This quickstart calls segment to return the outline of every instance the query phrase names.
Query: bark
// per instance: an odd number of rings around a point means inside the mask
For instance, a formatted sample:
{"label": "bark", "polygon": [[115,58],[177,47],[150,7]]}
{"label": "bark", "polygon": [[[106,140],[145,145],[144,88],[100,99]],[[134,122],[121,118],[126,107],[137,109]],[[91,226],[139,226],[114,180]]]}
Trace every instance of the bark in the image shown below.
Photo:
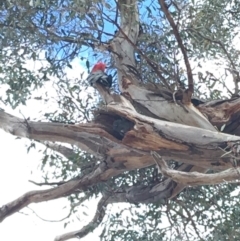
{"label": "bark", "polygon": [[[27,121],[0,111],[0,128],[15,136],[32,139],[43,143],[67,157],[73,153],[68,149],[53,142],[59,142],[72,144],[89,153],[95,155],[101,162],[90,174],[77,179],[71,180],[54,188],[38,191],[29,192],[0,208],[0,221],[33,202],[40,202],[59,198],[73,193],[77,190],[83,190],[96,183],[105,181],[124,172],[150,166],[157,163],[161,171],[166,177],[163,181],[154,183],[148,186],[135,186],[114,194],[114,197],[103,198],[99,205],[99,210],[106,204],[117,202],[146,203],[153,202],[174,197],[183,190],[186,185],[195,185],[214,184],[238,179],[238,169],[232,169],[233,165],[238,165],[240,134],[238,119],[240,112],[240,98],[222,101],[216,101],[202,104],[196,107],[188,101],[184,101],[184,92],[173,93],[165,82],[158,65],[144,55],[136,46],[139,32],[139,19],[136,0],[119,0],[118,5],[120,12],[121,26],[114,22],[119,31],[109,45],[113,55],[118,73],[118,82],[122,95],[111,94],[99,85],[95,85],[100,94],[106,102],[106,106],[99,109],[93,122],[86,124],[79,124],[73,125],[56,123]],[[134,56],[136,51],[141,55],[164,83],[165,88],[151,84],[143,85],[135,73],[136,67]],[[84,236],[89,227],[57,237],[56,240],[66,240],[73,237]],[[129,128],[123,133],[117,133],[114,129],[114,123],[119,120],[124,120],[129,124]],[[164,162],[173,159],[181,164],[177,170],[170,170]],[[204,173],[209,169],[223,172],[210,176]],[[103,218],[98,212],[93,221],[98,224]]]}
{"label": "bark", "polygon": [[[32,139],[44,141],[56,141],[74,144],[87,151],[91,150],[92,153],[98,156],[102,154],[107,154],[107,167],[102,171],[97,180],[102,181],[107,179],[122,172],[152,165],[154,161],[149,151],[156,151],[166,159],[174,159],[186,163],[210,169],[226,169],[232,166],[231,158],[231,154],[220,157],[225,153],[217,147],[223,148],[227,146],[227,142],[238,142],[240,138],[236,136],[227,135],[219,132],[214,132],[194,127],[158,120],[148,117],[143,116],[132,110],[121,107],[117,105],[109,105],[107,112],[103,111],[104,116],[110,118],[115,114],[127,118],[135,124],[132,130],[126,133],[122,141],[117,139],[111,134],[112,130],[100,123],[83,124],[73,125],[66,125],[54,123],[47,123],[26,121],[1,111],[0,120],[0,127],[13,134],[20,137],[26,137]],[[66,190],[64,185],[60,186],[63,191],[59,193],[54,189],[53,194],[44,195],[45,192],[50,194],[49,190],[38,192],[36,197],[33,193],[29,193],[20,199],[22,200],[14,202],[22,204],[18,206],[18,210],[32,202],[44,201],[57,198],[72,192],[75,190],[68,182]],[[83,185],[92,185],[97,179],[93,179],[90,183]],[[11,215],[10,208],[8,204],[8,214]],[[102,145],[106,147],[105,150],[101,149]],[[74,187],[80,186],[74,182]],[[16,204],[12,210],[16,211]],[[164,187],[171,183],[169,178],[168,183]],[[169,191],[168,198],[171,194],[171,191]],[[100,140],[99,136],[103,137]]]}
{"label": "bark", "polygon": [[208,117],[209,121],[221,131],[225,133],[228,133],[240,136],[240,131],[239,120],[238,122],[240,115],[240,98],[232,98],[234,99],[226,100],[219,100],[211,101],[201,105],[198,107],[199,111],[200,111]]}
{"label": "bark", "polygon": [[219,184],[225,182],[231,182],[234,180],[235,182],[239,182],[240,174],[240,168],[230,168],[226,170],[219,173],[211,174],[204,174],[196,172],[187,173],[187,172],[178,171],[170,169],[164,159],[159,155],[155,152],[152,152],[153,157],[160,170],[163,175],[170,178],[178,183],[184,183],[184,184],[193,186],[200,185],[206,185]]}
{"label": "bark", "polygon": [[[28,121],[10,115],[5,112],[0,112],[0,128],[16,136],[43,141],[55,141],[73,144],[97,156],[102,155],[108,155],[104,163],[107,165],[95,170],[92,175],[85,177],[80,180],[74,180],[55,188],[42,191],[34,191],[26,194],[14,201],[2,207],[0,213],[0,219],[1,221],[8,216],[33,202],[40,202],[58,198],[73,193],[77,188],[80,189],[104,180],[123,172],[152,165],[154,162],[150,152],[155,151],[166,159],[173,159],[203,168],[223,170],[232,167],[232,154],[224,155],[222,149],[230,142],[235,143],[240,140],[240,137],[202,129],[194,127],[168,122],[144,116],[131,109],[122,107],[114,104],[108,106],[107,110],[102,110],[97,118],[100,123],[96,123],[72,125],[67,125],[55,123],[36,122]],[[150,187],[134,187],[127,191],[126,199],[130,202],[148,202],[171,197],[177,182],[172,181],[172,177]],[[113,134],[112,130],[109,126],[108,122],[100,122],[106,119],[113,121],[114,116],[120,116],[129,120],[134,123],[133,128],[127,132],[122,140],[117,139]],[[236,116],[239,109],[239,100],[221,102],[217,105],[209,105],[212,113],[216,110],[223,115],[226,110],[224,107],[221,111],[220,106],[225,106],[230,103],[227,111]],[[189,167],[186,165],[181,167],[184,171],[189,171]],[[201,107],[207,112],[208,104],[205,104]],[[228,117],[225,121],[230,122],[232,118]],[[221,125],[225,123],[222,120]],[[224,178],[225,181],[230,179]],[[52,146],[56,149],[56,145]],[[207,184],[211,184],[208,180]],[[231,180],[234,180],[235,175]]]}
{"label": "bark", "polygon": [[[229,154],[222,156],[225,152],[221,149],[228,147],[229,143],[236,143],[240,141],[240,137],[230,135],[215,131],[211,131],[198,128],[155,119],[141,115],[135,111],[116,105],[108,105],[107,110],[103,110],[98,115],[99,123],[68,125],[54,123],[26,121],[1,111],[0,120],[0,127],[17,136],[42,141],[51,141],[67,143],[75,145],[86,151],[98,156],[108,156],[108,160],[115,163],[111,169],[107,171],[105,179],[122,172],[152,165],[154,162],[149,151],[156,151],[167,160],[172,159],[185,163],[210,169],[223,170],[232,166],[231,160],[233,156]],[[117,139],[106,120],[113,120],[120,117],[128,119],[134,124],[132,129],[127,132],[122,140]]]}

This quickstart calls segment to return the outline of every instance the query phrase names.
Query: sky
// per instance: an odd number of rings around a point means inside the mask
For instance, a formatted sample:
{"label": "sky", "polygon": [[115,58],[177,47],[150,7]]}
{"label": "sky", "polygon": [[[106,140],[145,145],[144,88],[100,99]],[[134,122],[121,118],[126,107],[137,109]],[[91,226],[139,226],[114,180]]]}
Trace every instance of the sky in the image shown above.
{"label": "sky", "polygon": [[[78,230],[89,222],[95,213],[96,207],[96,200],[87,201],[85,208],[81,207],[81,209],[73,218],[74,222],[70,224],[64,229],[64,222],[47,222],[42,220],[34,214],[32,210],[43,219],[52,220],[59,220],[68,215],[68,209],[63,208],[70,204],[63,198],[56,200],[29,205],[29,208],[25,208],[19,212],[5,219],[0,225],[0,240],[7,241],[21,240],[28,241],[53,241],[56,236],[68,232]],[[1,161],[0,162],[0,188],[1,192],[0,199],[0,207],[29,191],[42,189],[46,189],[49,187],[39,187],[28,181],[42,182],[40,168],[42,155],[38,150],[43,149],[43,145],[37,143],[37,149],[32,149],[28,154],[26,146],[31,142],[25,138],[18,139],[10,134],[0,130]],[[42,115],[41,110],[43,110],[55,108],[53,103],[48,103],[48,107],[36,100],[29,100],[26,105],[13,110],[9,107],[1,106],[6,112],[22,118],[24,116],[38,119]],[[79,73],[85,71],[80,65],[79,60],[75,59],[72,63],[73,68],[67,70],[68,77],[73,78],[79,77]],[[27,67],[35,71],[42,65],[47,63],[29,62]],[[97,241],[100,230],[82,239],[84,241],[89,241],[93,239]],[[49,81],[44,90],[50,90],[52,85]],[[88,213],[89,216],[84,215],[83,212]],[[51,95],[55,95],[54,91],[52,91]],[[80,239],[71,239],[75,241]]]}
{"label": "sky", "polygon": [[[29,208],[25,208],[19,212],[5,219],[0,225],[0,240],[9,241],[21,240],[28,241],[53,241],[56,236],[68,232],[78,230],[92,219],[96,209],[96,200],[94,199],[85,203],[87,207],[80,207],[76,215],[72,217],[73,221],[64,229],[64,222],[48,222],[41,220],[59,220],[68,215],[68,208],[63,208],[69,204],[64,198],[30,205]],[[0,201],[0,206],[12,201],[27,192],[33,190],[45,189],[49,187],[39,187],[29,182],[31,180],[38,182],[42,182],[40,169],[42,154],[38,151],[44,147],[40,144],[36,144],[37,148],[32,150],[28,153],[26,147],[31,142],[26,139],[16,139],[16,137],[1,130],[0,131],[0,137],[1,155],[2,159],[0,162],[0,188],[1,192]],[[6,112],[22,118],[24,116],[39,119],[42,115],[41,110],[56,108],[53,103],[48,103],[47,107],[42,103],[36,100],[30,100],[27,105],[13,110],[8,107],[3,107]],[[73,68],[66,71],[69,78],[79,78],[79,72],[85,71],[81,66],[79,60],[75,59],[72,63]],[[101,232],[101,228],[97,230],[80,240],[87,241],[93,240],[97,241],[100,240],[99,236]],[[28,67],[35,71],[44,63],[33,62],[29,62]],[[42,92],[44,93],[47,89],[49,95],[54,96],[55,93],[51,88],[52,83],[48,82]],[[84,215],[86,212],[89,216]],[[38,214],[42,219],[37,217]],[[74,241],[78,239],[70,239]],[[118,210],[119,207],[114,207]]]}
{"label": "sky", "polygon": [[[96,209],[96,199],[86,202],[86,209],[82,208],[73,219],[74,221],[64,229],[64,222],[47,222],[42,220],[34,214],[32,210],[38,214],[41,218],[49,220],[57,220],[61,219],[67,215],[68,211],[65,207],[69,203],[63,198],[56,200],[29,205],[29,208],[25,208],[9,217],[4,220],[0,225],[0,241],[13,241],[17,240],[32,241],[53,241],[56,236],[68,232],[78,230],[90,221]],[[46,189],[46,187],[39,187],[29,182],[31,180],[41,182],[41,173],[40,169],[42,154],[37,150],[41,149],[41,145],[37,143],[37,148],[27,153],[26,146],[30,141],[26,139],[16,139],[16,137],[1,130],[0,131],[1,161],[0,162],[0,188],[1,192],[0,199],[0,206],[12,201],[27,192],[33,190]],[[41,110],[47,108],[35,100],[32,100],[27,103],[27,106],[22,106],[14,111],[9,108],[1,106],[5,111],[18,117],[29,116],[37,118],[41,116]],[[79,72],[85,71],[78,60],[74,60],[72,64],[73,68],[68,70],[67,77],[79,78]],[[100,229],[80,240],[85,241],[99,241]],[[30,62],[28,67],[35,71],[42,63]],[[205,63],[205,69],[213,69],[213,63]],[[52,88],[50,82],[46,87],[47,91]],[[48,105],[48,108],[54,108],[54,105]],[[83,212],[88,213],[89,216],[84,215]],[[70,239],[74,241],[78,239]]]}
{"label": "sky", "polygon": [[[54,200],[40,203],[32,204],[7,218],[0,224],[0,240],[9,241],[21,240],[28,241],[53,241],[55,237],[62,234],[80,229],[91,221],[95,213],[97,205],[97,199],[86,201],[84,206],[79,207],[78,212],[69,220],[73,221],[64,229],[64,222],[52,222],[55,220],[60,220],[68,215],[68,208],[63,208],[69,205],[65,198],[61,198]],[[32,149],[27,154],[27,147],[30,143],[30,140],[22,138],[20,139],[0,129],[0,144],[3,158],[0,162],[0,188],[1,192],[0,201],[0,207],[14,200],[25,193],[34,190],[46,189],[49,187],[39,187],[28,181],[42,182],[40,167],[41,164],[42,154],[38,151],[46,147],[36,142],[36,149]],[[54,110],[57,106],[52,102],[48,102],[47,105],[38,100],[31,100],[27,102],[26,106],[22,106],[13,110],[9,107],[4,106],[0,106],[8,113],[21,118],[30,116],[32,119],[41,120],[43,112]],[[79,73],[86,71],[81,65],[79,59],[75,59],[71,64],[73,69],[67,69],[67,73],[68,78],[79,78]],[[80,240],[86,241],[92,240],[96,241],[100,240],[101,227]],[[41,91],[36,93],[36,97],[47,91],[49,96],[54,97],[56,94],[52,87],[52,83],[50,81]],[[27,67],[35,71],[46,63],[42,62],[29,62]],[[114,204],[114,208],[106,210],[110,213],[119,211],[122,208],[126,208],[126,204]],[[2,87],[0,94],[4,91]],[[79,240],[75,238],[70,240]],[[90,91],[94,91],[90,87]],[[51,220],[48,222],[43,220]],[[164,225],[168,225],[167,221]],[[85,72],[85,77],[88,75]]]}
{"label": "sky", "polygon": [[[27,154],[25,145],[27,141],[23,139],[21,140],[16,140],[16,138],[0,130],[0,136],[1,134],[0,143],[2,152],[1,153],[2,159],[0,163],[0,191],[1,189],[0,206],[1,206],[13,200],[29,191],[41,189],[27,180],[40,180],[40,172],[35,171],[40,163],[41,155],[36,151],[32,151],[28,154]],[[75,229],[79,229],[80,225],[77,223],[67,227],[64,231],[63,227],[63,223],[49,222],[41,221],[29,208],[25,208],[19,213],[17,213],[5,219],[0,225],[0,240],[8,241],[19,240],[23,240],[28,241],[33,240],[37,241],[48,240],[54,240],[55,236],[66,231],[70,231]],[[63,198],[57,200],[29,205],[29,207],[35,211],[38,215],[45,219],[54,220],[60,219],[67,215],[67,209],[62,209],[67,203]],[[91,239],[87,238],[83,241],[87,241]]]}

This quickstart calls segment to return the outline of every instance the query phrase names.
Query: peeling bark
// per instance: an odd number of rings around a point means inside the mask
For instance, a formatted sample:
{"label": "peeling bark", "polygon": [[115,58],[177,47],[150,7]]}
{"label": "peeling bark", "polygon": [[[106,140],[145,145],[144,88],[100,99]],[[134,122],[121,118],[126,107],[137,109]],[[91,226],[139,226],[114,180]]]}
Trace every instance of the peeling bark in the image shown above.
{"label": "peeling bark", "polygon": [[[107,204],[116,202],[147,203],[175,197],[179,193],[188,185],[195,185],[214,184],[239,179],[239,168],[232,168],[233,164],[238,164],[240,133],[239,121],[240,111],[240,98],[229,100],[207,102],[196,107],[188,101],[184,101],[184,94],[176,99],[175,95],[161,77],[161,72],[157,64],[145,57],[147,63],[154,70],[165,85],[165,89],[155,86],[143,85],[134,71],[136,67],[134,54],[137,49],[136,45],[139,32],[139,18],[136,0],[119,0],[118,5],[120,12],[121,25],[116,24],[118,31],[110,45],[118,74],[118,79],[121,95],[112,94],[100,85],[95,86],[107,105],[99,110],[93,122],[88,124],[79,124],[73,125],[43,122],[36,122],[24,120],[0,111],[0,128],[13,135],[39,141],[67,157],[71,155],[71,150],[55,143],[59,142],[72,144],[102,160],[100,165],[95,168],[92,173],[79,179],[71,180],[54,188],[38,191],[29,192],[0,208],[0,221],[33,202],[40,202],[54,199],[69,195],[77,190],[81,190],[95,184],[106,180],[121,173],[150,166],[157,163],[161,171],[166,177],[163,181],[145,186],[141,185],[132,187],[119,193],[114,193],[113,197],[104,197],[99,204],[99,209],[91,223],[94,229],[101,221],[104,214],[103,209]],[[77,236],[82,237],[93,228],[88,225],[80,230],[59,236],[54,240],[59,241],[67,240]],[[113,127],[114,122],[122,118],[132,124],[131,128],[121,135],[117,135]],[[165,161],[172,159],[181,163],[177,170],[170,170]],[[217,174],[204,174],[208,169],[223,171]],[[193,88],[191,73],[188,72],[190,93]],[[183,54],[187,59],[187,53],[182,49]],[[215,126],[220,130],[228,134],[218,132]],[[152,155],[153,150],[156,155]]]}
{"label": "peeling bark", "polygon": [[198,108],[202,113],[208,117],[209,121],[221,131],[225,133],[229,133],[240,136],[240,123],[239,119],[240,115],[240,98],[232,98],[234,99],[226,100],[217,100],[208,102],[204,104],[199,105]]}
{"label": "peeling bark", "polygon": [[[134,111],[120,107],[117,105],[108,105],[107,112],[103,111],[104,114],[119,116],[123,117],[134,123],[134,127],[126,133],[123,139],[119,140],[111,134],[112,130],[107,128],[103,123],[98,124],[94,123],[87,124],[65,125],[56,123],[36,122],[29,121],[28,123],[19,118],[16,118],[4,112],[0,115],[1,128],[9,130],[10,128],[12,134],[21,137],[27,137],[34,140],[63,142],[73,144],[88,152],[97,156],[106,154],[115,162],[122,164],[122,171],[145,167],[154,164],[150,151],[156,151],[166,159],[174,159],[189,164],[211,169],[223,170],[232,166],[230,154],[221,157],[224,153],[221,149],[227,147],[227,142],[235,142],[240,141],[240,137],[225,134],[179,124],[158,120],[148,117],[143,116]],[[112,176],[116,170],[112,169]],[[120,173],[118,168],[116,173]]]}
{"label": "peeling bark", "polygon": [[[93,184],[97,181],[103,181],[122,172],[152,165],[154,162],[150,152],[154,150],[166,159],[173,159],[202,168],[225,170],[232,166],[231,155],[222,156],[224,152],[217,147],[225,148],[228,142],[236,142],[240,140],[239,136],[233,136],[189,126],[159,120],[144,116],[130,109],[115,105],[108,105],[107,110],[100,111],[99,115],[107,116],[110,120],[113,116],[119,116],[126,118],[134,123],[133,129],[126,133],[122,141],[114,137],[111,133],[111,129],[102,123],[96,123],[72,125],[65,125],[56,123],[34,122],[21,119],[8,114],[4,112],[0,112],[0,128],[5,130],[16,136],[43,141],[55,141],[73,144],[87,151],[99,156],[101,153],[108,156],[104,168],[99,169],[92,176],[84,177],[80,180],[74,180],[55,188],[42,191],[35,191],[27,193],[18,199],[2,207],[0,213],[1,220],[24,207],[30,203],[45,201],[58,198],[72,193],[76,188],[80,189]],[[172,197],[176,184],[171,177],[160,183],[146,189],[134,187],[127,191],[127,200],[131,202],[147,202]],[[187,165],[182,167],[184,171],[190,171]],[[237,109],[236,107],[238,102],[234,101],[233,109]],[[225,176],[223,180],[229,180]],[[230,173],[232,169],[225,172]],[[101,148],[105,145],[105,149]]]}
{"label": "peeling bark", "polygon": [[239,182],[240,178],[240,168],[230,168],[227,170],[218,173],[212,174],[204,174],[197,172],[189,172],[191,173],[184,172],[177,170],[173,170],[169,168],[168,168],[167,164],[163,158],[155,152],[152,153],[152,154],[160,170],[163,175],[170,178],[178,183],[182,183],[186,185],[194,186],[201,185],[209,185],[218,184],[226,182]]}

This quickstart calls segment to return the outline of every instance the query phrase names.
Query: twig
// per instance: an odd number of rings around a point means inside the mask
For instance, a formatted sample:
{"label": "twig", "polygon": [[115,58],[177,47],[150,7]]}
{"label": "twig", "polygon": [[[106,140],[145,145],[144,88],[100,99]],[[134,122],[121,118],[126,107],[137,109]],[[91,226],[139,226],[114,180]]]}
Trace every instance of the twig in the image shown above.
{"label": "twig", "polygon": [[[231,71],[229,70],[233,76],[235,87],[235,94],[239,93],[238,92],[238,86],[237,82],[238,81],[240,80],[239,72],[236,69],[236,67],[232,59],[231,58],[231,57],[227,51],[224,45],[221,41],[217,40],[214,40],[208,37],[203,35],[198,31],[197,31],[193,28],[187,28],[187,30],[191,30],[193,31],[202,38],[209,41],[209,42],[217,44],[221,47],[226,56],[230,62],[231,65],[234,71],[234,73],[233,75],[233,71]],[[237,78],[237,80],[236,79],[234,75],[235,74],[236,74]]]}
{"label": "twig", "polygon": [[187,207],[186,208],[183,202],[183,201],[176,199],[175,202],[184,209],[188,216],[188,220],[189,218],[195,231],[200,241],[201,239],[201,237],[195,222],[194,221],[192,217],[195,215],[193,214],[191,214],[191,213]]}
{"label": "twig", "polygon": [[44,145],[52,150],[57,152],[61,154],[68,159],[70,159],[77,156],[77,154],[74,150],[63,145],[58,144],[47,141],[37,141],[40,143]]}
{"label": "twig", "polygon": [[51,186],[55,185],[59,186],[66,183],[66,182],[61,181],[63,182],[52,182],[38,183],[34,181],[30,180],[28,180],[29,182],[35,184],[33,185],[42,186]]}
{"label": "twig", "polygon": [[57,220],[48,220],[41,217],[32,209],[30,207],[26,207],[33,212],[37,217],[43,221],[50,222],[61,222],[65,220],[71,216],[72,212],[72,210],[70,210],[69,214],[65,217],[61,219]]}
{"label": "twig", "polygon": [[176,25],[172,17],[164,0],[159,0],[159,3],[169,22],[173,30],[173,32],[180,48],[183,55],[186,68],[187,69],[188,83],[189,96],[190,100],[194,91],[194,85],[192,72],[187,53],[184,46],[178,30]]}
{"label": "twig", "polygon": [[107,203],[108,205],[108,200],[109,196],[108,195],[104,195],[99,202],[97,208],[95,215],[91,222],[89,223],[81,229],[79,230],[67,233],[64,234],[56,237],[54,241],[65,241],[74,238],[81,238],[85,237],[88,233],[92,231],[96,228],[98,227],[98,226],[102,221],[105,215],[106,209]]}

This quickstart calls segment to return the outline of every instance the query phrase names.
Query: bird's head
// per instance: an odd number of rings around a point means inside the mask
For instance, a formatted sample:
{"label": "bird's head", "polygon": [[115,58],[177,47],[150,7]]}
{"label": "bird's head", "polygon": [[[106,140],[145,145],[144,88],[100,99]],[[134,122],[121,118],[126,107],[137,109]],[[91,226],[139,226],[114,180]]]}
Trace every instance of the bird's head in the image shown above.
{"label": "bird's head", "polygon": [[91,72],[94,72],[99,71],[99,70],[104,72],[106,68],[106,64],[101,62],[96,63],[93,67],[93,68]]}

